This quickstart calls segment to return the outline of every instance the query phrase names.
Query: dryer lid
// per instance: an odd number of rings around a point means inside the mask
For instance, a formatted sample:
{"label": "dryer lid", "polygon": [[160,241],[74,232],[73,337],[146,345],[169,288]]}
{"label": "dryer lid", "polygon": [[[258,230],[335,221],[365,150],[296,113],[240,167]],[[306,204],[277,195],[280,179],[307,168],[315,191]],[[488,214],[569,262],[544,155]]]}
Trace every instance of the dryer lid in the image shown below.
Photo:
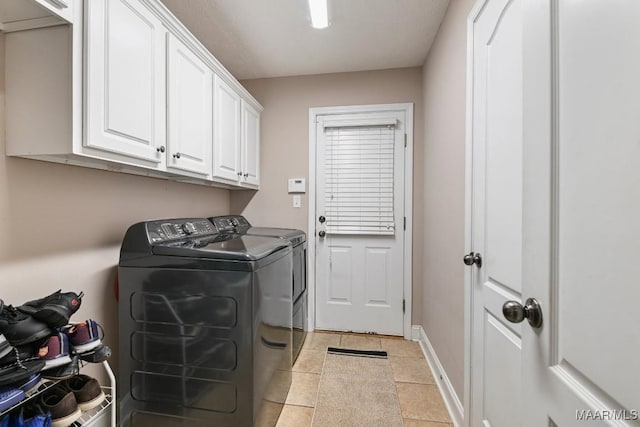
{"label": "dryer lid", "polygon": [[226,235],[213,238],[203,239],[189,239],[171,242],[155,244],[152,249],[154,254],[159,255],[187,257],[239,261],[256,261],[264,258],[274,253],[287,248],[291,246],[289,242],[285,240],[258,236],[238,235]]}

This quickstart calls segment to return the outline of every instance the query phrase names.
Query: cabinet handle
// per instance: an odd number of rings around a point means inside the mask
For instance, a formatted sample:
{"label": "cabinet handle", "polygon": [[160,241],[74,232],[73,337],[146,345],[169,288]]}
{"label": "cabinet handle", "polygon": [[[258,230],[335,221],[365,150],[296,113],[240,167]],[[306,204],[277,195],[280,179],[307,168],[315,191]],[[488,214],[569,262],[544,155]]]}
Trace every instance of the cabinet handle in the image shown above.
{"label": "cabinet handle", "polygon": [[250,175],[248,173],[244,173],[243,177],[244,176],[246,178]]}
{"label": "cabinet handle", "polygon": [[240,177],[242,176],[242,172],[240,171],[236,173],[238,174],[237,175]]}
{"label": "cabinet handle", "polygon": [[173,157],[177,159],[179,159],[181,156],[182,155],[178,152],[174,154]]}
{"label": "cabinet handle", "polygon": [[157,148],[157,151],[161,153],[164,153],[165,151],[165,147],[163,146],[161,146]]}

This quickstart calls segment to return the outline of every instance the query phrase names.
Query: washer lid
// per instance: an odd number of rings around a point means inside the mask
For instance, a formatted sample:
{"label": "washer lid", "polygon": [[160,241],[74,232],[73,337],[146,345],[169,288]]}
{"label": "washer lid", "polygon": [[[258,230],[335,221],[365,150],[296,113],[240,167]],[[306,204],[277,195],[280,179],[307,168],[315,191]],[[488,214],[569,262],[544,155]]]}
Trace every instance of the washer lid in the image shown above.
{"label": "washer lid", "polygon": [[250,227],[246,232],[247,235],[262,236],[274,237],[282,239],[286,239],[290,241],[294,246],[305,241],[306,241],[306,234],[304,231],[296,229],[279,228],[259,227]]}
{"label": "washer lid", "polygon": [[212,259],[242,261],[254,261],[262,259],[278,251],[291,246],[289,242],[285,240],[258,236],[238,235],[228,235],[224,236],[218,236],[214,239],[191,239],[167,243],[155,244],[152,249],[153,253],[157,255],[162,255]]}

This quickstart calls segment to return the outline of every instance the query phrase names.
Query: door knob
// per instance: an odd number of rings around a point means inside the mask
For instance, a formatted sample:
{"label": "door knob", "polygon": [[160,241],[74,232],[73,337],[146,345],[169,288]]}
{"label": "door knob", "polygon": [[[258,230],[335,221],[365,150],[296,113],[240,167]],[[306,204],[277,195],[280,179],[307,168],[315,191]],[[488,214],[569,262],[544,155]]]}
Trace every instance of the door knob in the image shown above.
{"label": "door knob", "polygon": [[161,153],[164,153],[165,151],[165,147],[163,146],[161,146],[157,148],[157,151]]}
{"label": "door knob", "polygon": [[480,268],[482,265],[482,258],[480,254],[478,253],[470,252],[470,253],[464,256],[463,259],[464,264],[468,266],[476,265]]}
{"label": "door knob", "polygon": [[321,230],[321,232],[320,230],[318,234],[320,238],[321,236],[322,238],[325,237],[326,233],[324,230]]}
{"label": "door knob", "polygon": [[173,157],[177,159],[180,159],[181,155],[179,152],[175,152],[177,153],[173,154]]}
{"label": "door knob", "polygon": [[244,173],[243,175],[246,179],[249,175],[248,173]]}
{"label": "door knob", "polygon": [[324,223],[326,220],[327,219],[323,216],[320,216],[318,220],[319,220],[320,223]]}
{"label": "door knob", "polygon": [[526,318],[531,326],[535,328],[540,328],[543,322],[541,306],[535,298],[528,298],[523,307],[518,301],[509,301],[505,302],[502,309],[504,317],[509,321],[513,323],[520,323]]}

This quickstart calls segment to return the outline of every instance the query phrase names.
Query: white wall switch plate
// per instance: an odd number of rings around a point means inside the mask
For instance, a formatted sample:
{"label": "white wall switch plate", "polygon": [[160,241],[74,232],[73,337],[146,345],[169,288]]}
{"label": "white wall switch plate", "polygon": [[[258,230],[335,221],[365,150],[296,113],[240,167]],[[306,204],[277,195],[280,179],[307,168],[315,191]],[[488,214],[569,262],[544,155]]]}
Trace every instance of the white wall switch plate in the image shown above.
{"label": "white wall switch plate", "polygon": [[293,207],[296,208],[300,208],[301,206],[301,196],[299,195],[293,195]]}

